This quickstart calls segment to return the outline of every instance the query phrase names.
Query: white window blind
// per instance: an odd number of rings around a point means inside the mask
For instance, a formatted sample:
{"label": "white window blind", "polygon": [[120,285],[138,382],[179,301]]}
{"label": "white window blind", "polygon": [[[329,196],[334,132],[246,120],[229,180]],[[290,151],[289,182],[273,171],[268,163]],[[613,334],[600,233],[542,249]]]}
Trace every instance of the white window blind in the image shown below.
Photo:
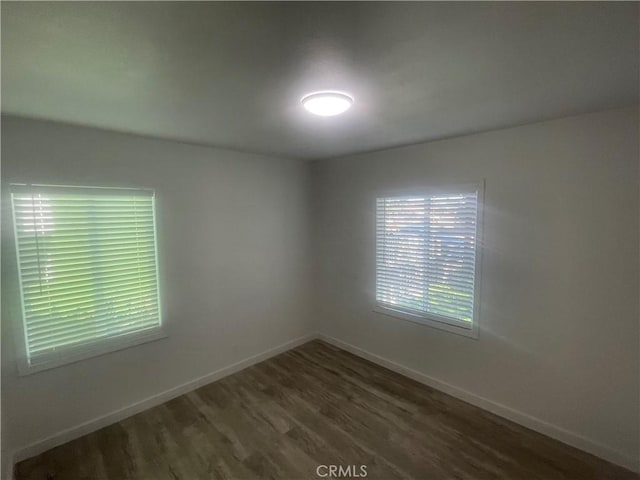
{"label": "white window blind", "polygon": [[474,318],[474,297],[476,270],[476,257],[478,222],[478,192],[474,191],[466,193],[443,193],[377,198],[376,231],[377,240],[376,263],[376,291],[377,303],[381,306],[446,323],[470,328]]}
{"label": "white window blind", "polygon": [[146,190],[58,187],[13,187],[12,194],[20,284],[22,298],[24,337],[29,365],[41,363],[59,354],[112,339],[144,334],[158,330],[161,324],[159,303],[155,230],[154,193]]}

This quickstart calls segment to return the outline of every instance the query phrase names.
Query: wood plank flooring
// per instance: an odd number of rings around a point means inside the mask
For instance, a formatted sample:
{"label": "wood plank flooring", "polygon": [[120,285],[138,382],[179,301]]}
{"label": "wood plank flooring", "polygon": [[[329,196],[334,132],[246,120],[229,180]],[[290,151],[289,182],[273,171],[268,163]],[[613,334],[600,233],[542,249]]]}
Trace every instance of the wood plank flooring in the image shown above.
{"label": "wood plank flooring", "polygon": [[[367,479],[467,479],[622,480],[639,478],[630,472],[496,416],[319,341],[314,341],[113,425],[17,464],[17,480],[124,480],[128,479],[171,480],[247,479],[318,479],[316,468],[320,465],[338,465],[362,476],[361,465],[366,467]],[[324,466],[319,473],[329,473]]]}

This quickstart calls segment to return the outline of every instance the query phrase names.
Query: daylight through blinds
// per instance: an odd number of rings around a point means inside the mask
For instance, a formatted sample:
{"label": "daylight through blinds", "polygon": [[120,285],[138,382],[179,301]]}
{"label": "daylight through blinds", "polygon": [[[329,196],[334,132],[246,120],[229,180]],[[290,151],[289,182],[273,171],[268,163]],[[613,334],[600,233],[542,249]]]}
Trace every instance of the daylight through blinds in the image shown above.
{"label": "daylight through blinds", "polygon": [[474,312],[474,295],[478,202],[477,192],[377,198],[376,237],[377,241],[376,262],[376,298],[380,305],[418,315],[440,317],[471,324]]}
{"label": "daylight through blinds", "polygon": [[27,351],[30,362],[49,353],[106,339],[146,331],[160,326],[157,274],[154,207],[154,192],[142,190],[113,191],[100,189],[49,187],[40,189],[24,187],[12,193]]}

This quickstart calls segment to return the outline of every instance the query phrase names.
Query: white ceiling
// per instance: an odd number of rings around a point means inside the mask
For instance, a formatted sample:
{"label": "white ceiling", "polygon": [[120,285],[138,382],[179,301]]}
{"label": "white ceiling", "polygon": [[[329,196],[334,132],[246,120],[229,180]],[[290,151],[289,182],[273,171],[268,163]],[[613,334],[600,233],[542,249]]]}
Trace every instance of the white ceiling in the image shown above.
{"label": "white ceiling", "polygon": [[[198,3],[176,2],[2,2],[2,112],[297,158],[321,158],[446,137],[638,102],[638,3],[508,3],[278,2]],[[311,116],[298,104],[302,94],[319,89],[348,90],[357,99],[353,109],[340,117],[324,118]]]}

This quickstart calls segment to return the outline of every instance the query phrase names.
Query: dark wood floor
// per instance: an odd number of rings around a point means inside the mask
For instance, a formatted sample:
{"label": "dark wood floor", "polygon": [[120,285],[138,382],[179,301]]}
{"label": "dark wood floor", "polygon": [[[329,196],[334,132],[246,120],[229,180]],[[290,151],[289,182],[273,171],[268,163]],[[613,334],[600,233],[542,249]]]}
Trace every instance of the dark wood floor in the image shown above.
{"label": "dark wood floor", "polygon": [[170,479],[190,480],[228,478],[315,479],[318,465],[341,465],[362,476],[361,465],[365,466],[368,479],[545,479],[637,479],[634,474],[590,455],[550,439],[321,342],[314,341],[238,373],[21,463],[17,467],[19,480],[89,479],[93,480]]}

